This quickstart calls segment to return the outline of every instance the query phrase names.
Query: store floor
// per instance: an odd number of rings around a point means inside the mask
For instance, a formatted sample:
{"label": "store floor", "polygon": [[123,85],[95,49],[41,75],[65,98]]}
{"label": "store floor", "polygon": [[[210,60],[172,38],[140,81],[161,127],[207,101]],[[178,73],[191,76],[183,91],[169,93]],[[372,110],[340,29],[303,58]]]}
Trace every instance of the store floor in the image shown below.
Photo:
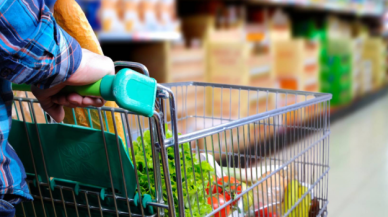
{"label": "store floor", "polygon": [[331,169],[329,175],[329,205],[328,212],[330,217],[345,217],[388,216],[388,95],[342,119],[333,122],[331,126],[330,153],[330,163]]}

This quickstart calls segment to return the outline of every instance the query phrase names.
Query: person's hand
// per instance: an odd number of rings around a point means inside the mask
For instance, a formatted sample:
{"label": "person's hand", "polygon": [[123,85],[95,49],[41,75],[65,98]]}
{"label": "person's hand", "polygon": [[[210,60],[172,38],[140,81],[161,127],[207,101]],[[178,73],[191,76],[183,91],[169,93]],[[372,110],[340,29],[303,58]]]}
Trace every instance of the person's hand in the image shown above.
{"label": "person's hand", "polygon": [[105,102],[103,99],[95,97],[84,97],[75,93],[69,94],[58,94],[61,89],[68,85],[77,86],[85,85],[96,82],[106,75],[115,73],[114,64],[110,58],[96,54],[85,49],[82,49],[82,59],[80,65],[75,73],[65,82],[44,90],[38,88],[34,86],[31,87],[32,92],[40,103],[43,109],[57,122],[61,122],[64,118],[65,112],[64,114],[63,106],[72,107],[70,108],[93,106],[98,107],[103,106]]}

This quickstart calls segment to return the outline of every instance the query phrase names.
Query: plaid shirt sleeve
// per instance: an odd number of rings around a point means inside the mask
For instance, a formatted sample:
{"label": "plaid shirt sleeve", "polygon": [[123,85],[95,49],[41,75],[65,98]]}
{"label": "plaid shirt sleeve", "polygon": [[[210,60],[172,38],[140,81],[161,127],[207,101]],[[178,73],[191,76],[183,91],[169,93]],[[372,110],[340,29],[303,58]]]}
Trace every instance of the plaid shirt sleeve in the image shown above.
{"label": "plaid shirt sleeve", "polygon": [[77,69],[80,63],[82,56],[82,51],[78,42],[66,33],[55,21],[54,17],[44,3],[44,0],[6,0],[1,3],[0,10],[0,78],[15,83],[21,83],[32,84],[43,89],[54,86],[67,80]]}
{"label": "plaid shirt sleeve", "polygon": [[[13,97],[10,82],[32,84],[42,88],[48,88],[65,81],[76,71],[80,63],[82,56],[82,52],[79,44],[57,25],[51,13],[42,0],[2,0],[0,3],[0,200],[5,199],[4,195],[14,195],[13,199],[6,201],[12,204],[18,204],[22,199],[33,200],[25,180],[26,176],[23,165],[16,153],[8,142],[8,138],[12,121],[11,116],[12,111],[11,106]],[[0,217],[2,213],[0,210]]]}

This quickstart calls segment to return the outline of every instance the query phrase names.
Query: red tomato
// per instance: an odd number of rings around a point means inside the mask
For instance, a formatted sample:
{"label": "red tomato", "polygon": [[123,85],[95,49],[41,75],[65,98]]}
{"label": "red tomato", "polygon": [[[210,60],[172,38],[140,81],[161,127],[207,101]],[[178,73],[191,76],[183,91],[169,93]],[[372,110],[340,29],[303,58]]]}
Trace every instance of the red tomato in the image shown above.
{"label": "red tomato", "polygon": [[263,208],[259,208],[261,209],[255,211],[255,216],[258,217],[276,217],[278,216],[274,213],[268,212],[267,207]]}
{"label": "red tomato", "polygon": [[[223,193],[223,191],[221,187],[217,187],[217,183],[212,183],[212,195],[217,194],[217,190],[218,188],[218,193],[221,194]],[[210,194],[210,190],[209,192],[210,185],[210,181],[207,186],[207,187],[206,191],[209,196]]]}
{"label": "red tomato", "polygon": [[[222,186],[224,189],[223,193],[224,192],[228,192],[226,193],[230,194],[230,199],[234,199],[236,195],[241,194],[242,190],[242,186],[241,186],[240,182],[233,177],[224,176],[223,178],[219,178],[217,181],[218,187],[219,185],[219,191],[222,190]],[[231,204],[235,206],[238,202],[239,201],[235,201]],[[213,189],[214,192],[217,189]],[[228,198],[227,200],[229,201]]]}
{"label": "red tomato", "polygon": [[[236,195],[241,194],[242,190],[242,187],[239,181],[232,177],[224,176],[226,177],[219,178],[218,177],[217,182],[212,181],[211,186],[212,184],[212,191],[211,189],[212,196],[216,196],[222,194],[223,194],[226,201],[228,201],[235,198]],[[209,196],[210,194],[210,182],[209,181],[206,191]],[[238,201],[234,201],[231,205],[235,205],[239,202]]]}
{"label": "red tomato", "polygon": [[242,190],[242,186],[241,186],[240,182],[233,177],[224,176],[223,178],[219,178],[217,181],[220,186],[224,185],[225,188],[230,188],[226,190],[229,190],[236,194],[241,194]]}
{"label": "red tomato", "polygon": [[[216,186],[217,184],[216,183],[217,177],[213,175],[212,178],[212,179],[207,185],[206,191],[209,196],[210,194],[209,190],[210,186],[210,182],[211,182],[212,188],[213,189],[212,192],[213,194],[218,192],[215,190],[217,189]],[[219,187],[219,192],[222,193],[222,189],[220,188]]]}
{"label": "red tomato", "polygon": [[[227,200],[225,201],[230,201],[232,199],[228,192],[224,192],[223,194],[225,199]],[[234,203],[231,204],[234,205]]]}
{"label": "red tomato", "polygon": [[[223,195],[221,194],[220,193],[218,198],[213,196],[212,198],[208,198],[208,204],[212,205],[214,210],[223,205],[227,202],[226,201]],[[226,206],[226,207],[221,210],[221,211],[218,212],[213,216],[218,217],[227,217],[229,215],[230,211],[230,206]]]}

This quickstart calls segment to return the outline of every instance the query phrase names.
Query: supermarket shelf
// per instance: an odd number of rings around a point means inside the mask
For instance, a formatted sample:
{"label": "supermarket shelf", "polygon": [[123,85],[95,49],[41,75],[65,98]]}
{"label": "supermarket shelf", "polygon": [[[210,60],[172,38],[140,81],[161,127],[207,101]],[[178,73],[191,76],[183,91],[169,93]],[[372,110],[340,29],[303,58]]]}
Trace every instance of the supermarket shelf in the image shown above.
{"label": "supermarket shelf", "polygon": [[331,110],[330,121],[332,122],[340,119],[364,107],[379,99],[387,94],[388,94],[388,86],[386,86],[375,92],[366,95],[361,98],[355,100],[351,103],[350,104],[343,107],[333,108]]}
{"label": "supermarket shelf", "polygon": [[111,33],[101,32],[99,33],[98,34],[98,38],[100,42],[116,42],[121,41],[119,42],[144,41],[169,41],[180,40],[182,36],[180,32],[149,32],[127,33]]}
{"label": "supermarket shelf", "polygon": [[260,4],[276,6],[284,6],[291,7],[296,9],[325,11],[337,13],[353,15],[362,16],[368,16],[379,17],[383,16],[384,12],[384,8],[380,7],[375,4],[367,3],[359,4],[361,3],[345,3],[342,1],[319,1],[297,0],[292,1],[288,0],[244,0],[248,3],[253,4]]}

